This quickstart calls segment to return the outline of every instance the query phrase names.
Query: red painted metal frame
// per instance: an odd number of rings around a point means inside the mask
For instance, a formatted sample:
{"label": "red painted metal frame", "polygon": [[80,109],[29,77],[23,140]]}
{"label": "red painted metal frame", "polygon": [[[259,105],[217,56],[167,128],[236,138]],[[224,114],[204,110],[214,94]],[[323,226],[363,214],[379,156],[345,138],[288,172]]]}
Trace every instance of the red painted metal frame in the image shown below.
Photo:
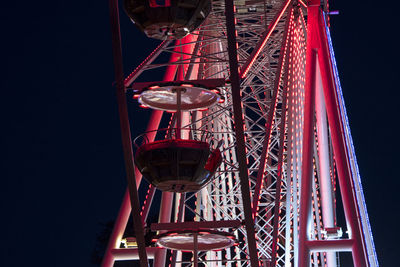
{"label": "red painted metal frame", "polygon": [[[184,78],[185,80],[189,80],[192,74],[194,68],[194,64],[196,61],[197,60],[196,57],[192,57],[189,62],[189,65],[186,71],[185,77]],[[193,48],[192,54],[196,56],[198,55],[200,48],[200,44],[199,39],[200,41],[200,36],[199,34],[196,40],[197,41]]]}
{"label": "red painted metal frame", "polygon": [[367,256],[358,208],[355,195],[351,170],[350,161],[348,157],[347,148],[343,134],[345,133],[343,122],[339,108],[338,99],[332,65],[327,38],[325,24],[323,17],[324,15],[320,8],[318,11],[318,31],[318,42],[320,54],[319,63],[324,91],[328,119],[331,132],[332,142],[338,176],[345,215],[349,230],[349,237],[354,240],[352,252],[354,265],[357,267],[365,266],[369,266]]}
{"label": "red painted metal frame", "polygon": [[244,127],[241,103],[240,80],[238,66],[238,57],[236,47],[236,35],[234,11],[234,7],[233,0],[225,0],[226,28],[227,26],[228,54],[229,58],[230,76],[234,117],[235,131],[237,143],[236,150],[239,166],[239,172],[241,192],[242,197],[248,248],[250,259],[250,263],[252,267],[260,266],[259,265],[254,225],[254,220],[252,212],[248,173],[245,146]]}
{"label": "red painted metal frame", "polygon": [[[306,65],[306,83],[305,87],[304,110],[303,148],[301,185],[300,196],[299,244],[298,263],[298,267],[308,267],[310,260],[309,250],[306,246],[306,242],[308,238],[309,233],[307,233],[310,225],[311,195],[311,180],[313,176],[313,164],[314,126],[315,88],[315,80],[316,68],[317,52],[307,44]],[[308,35],[308,43],[313,36]],[[309,21],[313,19],[309,17]]]}
{"label": "red painted metal frame", "polygon": [[245,78],[248,72],[254,63],[254,62],[259,55],[266,44],[270,36],[274,30],[276,26],[292,0],[286,0],[286,1],[283,5],[280,12],[276,15],[272,22],[273,23],[270,23],[267,29],[263,34],[260,41],[259,41],[244,65],[242,67],[240,73],[240,78]]}
{"label": "red painted metal frame", "polygon": [[[308,4],[308,15],[306,73],[305,124],[303,144],[303,169],[301,187],[300,216],[299,249],[298,261],[299,267],[308,266],[310,250],[316,251],[321,250],[330,250],[330,245],[334,251],[351,249],[353,257],[354,266],[359,267],[369,266],[366,251],[358,208],[356,201],[352,178],[351,169],[344,137],[344,128],[339,107],[336,86],[326,33],[326,27],[319,1],[313,0]],[[316,60],[318,60],[322,81],[326,106],[328,120],[331,134],[333,151],[335,158],[336,165],[345,215],[348,226],[349,236],[349,240],[341,240],[335,243],[331,241],[307,241],[307,224],[310,210],[309,203],[311,180],[311,168],[312,152],[309,148],[313,127],[314,113],[309,111],[313,109],[313,94],[315,78],[316,66]]]}
{"label": "red painted metal frame", "polygon": [[149,184],[149,188],[148,191],[143,208],[141,214],[142,220],[142,224],[145,225],[146,225],[146,222],[150,208],[152,203],[153,197],[154,197],[156,188],[151,184]]}

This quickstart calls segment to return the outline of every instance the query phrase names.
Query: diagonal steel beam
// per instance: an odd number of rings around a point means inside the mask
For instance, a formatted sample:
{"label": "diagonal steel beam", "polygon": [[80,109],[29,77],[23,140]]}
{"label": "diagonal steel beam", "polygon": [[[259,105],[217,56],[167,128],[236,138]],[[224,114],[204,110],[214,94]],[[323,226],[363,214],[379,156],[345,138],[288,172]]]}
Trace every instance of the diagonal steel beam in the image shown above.
{"label": "diagonal steel beam", "polygon": [[138,67],[136,67],[134,71],[128,75],[128,76],[124,81],[125,87],[129,87],[140,74],[144,71],[143,69],[146,65],[150,64],[160,55],[164,48],[168,46],[170,44],[171,40],[166,40],[159,44],[159,45],[141,64],[140,63]]}
{"label": "diagonal steel beam", "polygon": [[255,237],[254,220],[251,208],[250,191],[245,146],[244,127],[241,103],[240,80],[238,68],[238,57],[236,47],[236,35],[234,11],[234,7],[233,0],[225,0],[225,7],[226,21],[228,45],[228,51],[230,71],[230,78],[232,90],[232,96],[234,116],[236,140],[236,153],[238,158],[240,183],[242,196],[244,214],[248,248],[249,252],[251,266],[254,267],[259,266],[256,241]]}
{"label": "diagonal steel beam", "polygon": [[124,156],[127,179],[132,210],[133,223],[139,250],[140,262],[141,267],[147,267],[148,263],[144,235],[143,226],[140,214],[140,207],[136,181],[135,178],[135,168],[133,156],[132,142],[131,138],[130,127],[126,98],[124,82],[123,64],[122,57],[121,38],[119,20],[118,0],[109,0],[111,30],[112,36],[112,43],[114,64],[116,80],[116,91],[119,114],[120,118],[121,136]]}
{"label": "diagonal steel beam", "polygon": [[[259,164],[259,168],[257,172],[257,176],[256,183],[254,191],[253,200],[253,213],[255,217],[258,207],[261,188],[264,175],[265,165],[270,144],[269,141],[271,134],[273,120],[276,109],[277,100],[279,95],[279,86],[281,82],[281,78],[283,73],[283,69],[287,67],[288,61],[283,62],[286,53],[287,47],[289,27],[290,23],[290,18],[286,24],[284,34],[281,51],[282,51],[279,61],[278,69],[279,71],[276,76],[274,87],[274,91],[273,100],[269,109],[268,118],[266,123],[265,128],[266,135],[263,142],[263,146]],[[286,59],[290,56],[286,55]],[[289,15],[291,12],[289,10]]]}
{"label": "diagonal steel beam", "polygon": [[[127,188],[116,220],[111,234],[105,254],[103,259],[102,266],[107,267],[112,267],[114,262],[118,258],[114,258],[110,250],[119,248],[120,243],[128,221],[132,209],[130,201],[129,188]],[[164,112],[157,110],[153,110],[146,131],[146,136],[149,141],[153,141],[157,132],[153,130],[158,129],[163,113]],[[136,167],[135,172],[136,184],[139,185],[142,179],[142,175]]]}
{"label": "diagonal steel beam", "polygon": [[245,77],[259,55],[263,49],[272,33],[283,15],[288,7],[292,0],[286,0],[286,1],[283,5],[279,13],[277,13],[273,21],[269,24],[268,28],[264,32],[260,40],[255,47],[252,52],[250,56],[242,67],[240,73],[240,78],[244,78]]}

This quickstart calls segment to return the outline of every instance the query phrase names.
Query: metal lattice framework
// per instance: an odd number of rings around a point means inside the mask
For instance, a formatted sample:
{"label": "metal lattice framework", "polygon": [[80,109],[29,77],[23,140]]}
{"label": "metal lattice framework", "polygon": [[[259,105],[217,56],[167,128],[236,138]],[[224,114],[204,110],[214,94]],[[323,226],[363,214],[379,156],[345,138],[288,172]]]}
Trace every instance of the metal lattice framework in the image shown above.
{"label": "metal lattice framework", "polygon": [[[121,103],[127,100],[121,97],[127,90],[135,90],[135,80],[141,75],[160,68],[165,69],[164,81],[183,80],[187,81],[221,79],[225,81],[219,89],[225,101],[204,111],[182,112],[182,126],[192,130],[194,139],[198,130],[211,132],[207,141],[215,146],[222,141],[223,161],[212,182],[199,192],[182,194],[163,192],[161,203],[152,203],[156,190],[150,185],[142,208],[133,202],[142,178],[139,172],[127,167],[129,187],[104,259],[103,266],[111,266],[115,260],[140,259],[142,266],[150,258],[155,266],[190,266],[198,264],[207,266],[309,266],[309,261],[315,266],[338,266],[337,251],[352,251],[355,266],[378,266],[377,262],[356,162],[329,35],[324,18],[324,6],[317,1],[304,2],[287,0],[248,1],[240,0],[234,1],[234,23],[230,11],[231,1],[215,0],[209,18],[195,32],[178,41],[164,41],[122,82],[122,69],[116,68],[121,116],[125,119]],[[188,252],[174,252],[154,247],[145,247],[144,241],[140,241],[141,222],[148,227],[147,216],[152,205],[159,206],[159,224],[151,227],[161,232],[177,223],[190,224],[186,219],[211,225],[222,221],[219,230],[233,232],[239,243],[235,246],[219,251],[201,252],[196,256]],[[335,198],[338,179],[345,210],[349,238],[330,238],[328,230],[346,226],[337,224]],[[137,234],[138,248],[119,248],[131,209],[131,202],[134,209],[132,214]],[[154,110],[147,130],[157,130],[162,116],[171,116],[169,127],[176,127],[176,116]],[[111,0],[111,15],[115,22],[114,41],[118,42],[119,31],[116,2]],[[344,128],[342,151],[335,130],[340,127]],[[243,144],[247,177],[243,172],[240,148]],[[132,157],[130,140],[125,142],[125,157]],[[117,44],[113,49],[117,66],[121,56]],[[243,124],[243,138],[235,125],[241,120]],[[243,226],[232,228],[230,222],[243,221]],[[329,96],[328,90],[338,101],[332,107]],[[146,139],[154,141],[155,133],[148,132]],[[235,80],[236,69],[231,68],[233,63],[238,64],[238,76]],[[171,56],[168,62],[161,62],[164,54]],[[357,214],[362,219],[354,221],[348,217]],[[240,93],[240,102],[235,101],[235,95]],[[121,126],[130,121],[121,119]],[[332,115],[335,111],[339,114],[337,118]],[[256,242],[257,251],[251,242]],[[248,182],[249,188],[243,187]],[[234,54],[232,44],[236,47]]]}

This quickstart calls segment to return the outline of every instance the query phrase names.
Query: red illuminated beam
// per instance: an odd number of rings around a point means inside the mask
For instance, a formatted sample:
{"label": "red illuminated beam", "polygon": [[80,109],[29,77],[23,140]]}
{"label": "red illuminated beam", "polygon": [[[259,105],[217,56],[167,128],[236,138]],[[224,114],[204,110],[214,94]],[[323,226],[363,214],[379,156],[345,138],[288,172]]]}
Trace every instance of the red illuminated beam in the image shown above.
{"label": "red illuminated beam", "polygon": [[265,46],[268,40],[282,16],[291,2],[293,0],[287,0],[283,5],[280,12],[276,15],[273,21],[268,27],[266,31],[264,32],[262,37],[260,41],[259,41],[244,65],[242,67],[240,71],[240,78],[244,78],[245,77],[259,55]]}
{"label": "red illuminated beam", "polygon": [[307,8],[307,7],[306,3],[302,0],[298,0],[298,1],[303,7]]}
{"label": "red illuminated beam", "polygon": [[[275,79],[273,96],[271,104],[268,115],[267,121],[265,125],[265,135],[263,143],[263,147],[260,159],[259,166],[257,173],[256,183],[253,196],[253,204],[252,208],[254,217],[256,217],[257,212],[260,198],[260,193],[263,181],[265,167],[265,163],[267,159],[267,154],[269,150],[270,139],[272,128],[273,120],[276,110],[278,99],[279,94],[278,93],[283,73],[283,69],[287,68],[287,58],[290,56],[286,54],[288,47],[288,43],[289,27],[291,19],[289,19],[286,24],[284,34],[281,50],[282,52],[279,60],[278,67],[279,71]],[[286,55],[286,60],[284,62],[285,55]],[[292,10],[288,13],[291,14]]]}
{"label": "red illuminated beam", "polygon": [[[350,164],[347,153],[345,140],[343,136],[345,132],[340,108],[338,105],[338,98],[335,81],[326,32],[326,27],[321,8],[318,0],[313,0],[308,7],[307,52],[306,67],[305,116],[303,142],[303,159],[300,204],[299,244],[298,267],[304,267],[309,266],[310,256],[310,250],[315,251],[335,249],[336,244],[340,249],[351,249],[352,253],[354,266],[359,267],[370,266],[368,263],[363,234],[360,223],[360,217],[355,195]],[[313,83],[316,80],[311,76],[315,74],[316,68],[316,62],[317,60],[321,75],[329,127],[331,134],[331,139],[338,177],[345,216],[349,232],[349,240],[343,240],[342,244],[330,242],[318,242],[308,240],[307,225],[309,223],[310,206],[311,166],[312,153],[310,148],[313,126],[314,113],[309,111],[314,109],[313,102],[314,98],[312,94],[315,86]]]}
{"label": "red illuminated beam", "polygon": [[[284,150],[285,132],[285,128],[287,116],[286,104],[287,104],[288,79],[288,75],[286,75],[282,95],[283,100],[282,101],[282,111],[280,127],[280,136],[279,141],[280,145],[278,155],[278,162],[277,175],[275,197],[275,205],[273,219],[273,232],[271,252],[271,266],[275,266],[277,258],[279,227],[279,217],[281,209],[280,202],[281,202],[282,182],[283,170],[284,158],[283,160],[284,154]],[[287,54],[286,59],[287,64],[288,62],[288,55]]]}
{"label": "red illuminated beam", "polygon": [[343,135],[345,132],[343,121],[340,109],[337,105],[339,96],[337,95],[336,86],[332,65],[327,37],[325,24],[322,10],[318,10],[318,24],[316,46],[319,46],[321,57],[318,57],[322,80],[328,119],[331,131],[333,152],[335,159],[345,215],[349,230],[349,238],[354,240],[352,251],[354,266],[369,266],[367,258],[367,253],[365,245],[363,233],[361,227],[360,217],[355,195],[350,163],[348,157],[346,144]]}

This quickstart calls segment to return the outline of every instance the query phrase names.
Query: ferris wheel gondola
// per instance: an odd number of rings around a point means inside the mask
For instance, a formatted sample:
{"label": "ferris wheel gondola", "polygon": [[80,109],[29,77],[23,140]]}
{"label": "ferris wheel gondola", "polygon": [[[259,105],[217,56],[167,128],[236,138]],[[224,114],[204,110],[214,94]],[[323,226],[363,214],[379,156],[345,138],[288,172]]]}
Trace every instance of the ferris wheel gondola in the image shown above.
{"label": "ferris wheel gondola", "polygon": [[203,0],[199,1],[193,0],[124,0],[124,6],[126,12],[136,26],[149,37],[162,40],[169,39],[179,39],[184,37],[201,25],[211,11],[211,0]]}

